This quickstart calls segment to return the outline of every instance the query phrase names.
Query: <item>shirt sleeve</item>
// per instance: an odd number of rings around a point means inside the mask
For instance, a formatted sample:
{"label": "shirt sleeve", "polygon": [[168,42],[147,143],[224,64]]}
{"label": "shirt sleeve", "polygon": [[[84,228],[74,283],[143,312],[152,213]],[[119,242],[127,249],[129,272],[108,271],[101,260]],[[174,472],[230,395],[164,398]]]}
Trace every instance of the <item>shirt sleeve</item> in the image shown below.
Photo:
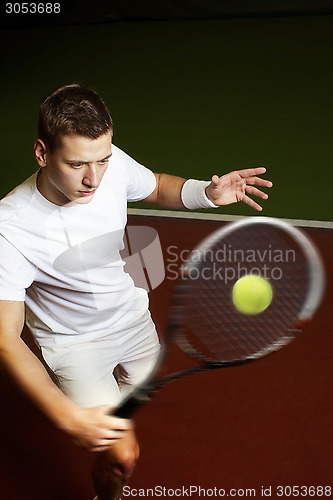
{"label": "shirt sleeve", "polygon": [[0,300],[24,301],[25,299],[26,289],[31,285],[34,280],[36,272],[35,266],[28,261],[15,247],[2,236],[0,234]]}
{"label": "shirt sleeve", "polygon": [[149,196],[154,190],[156,186],[156,178],[153,172],[146,167],[140,164],[117,147],[113,146],[115,151],[115,152],[122,161],[126,168],[128,182],[127,187],[127,199],[129,202],[133,202],[142,200]]}

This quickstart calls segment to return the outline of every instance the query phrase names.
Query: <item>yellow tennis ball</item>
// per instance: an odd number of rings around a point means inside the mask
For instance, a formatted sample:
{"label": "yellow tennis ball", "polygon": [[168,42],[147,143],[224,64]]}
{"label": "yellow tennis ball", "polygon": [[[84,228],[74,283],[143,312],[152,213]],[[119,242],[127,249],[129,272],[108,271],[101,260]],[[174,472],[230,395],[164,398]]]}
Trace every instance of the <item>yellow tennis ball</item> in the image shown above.
{"label": "yellow tennis ball", "polygon": [[244,314],[251,315],[255,315],[263,312],[271,303],[273,296],[273,290],[271,284],[265,279],[257,275],[250,274],[241,278],[234,284],[232,292],[232,299],[235,306],[238,311]]}

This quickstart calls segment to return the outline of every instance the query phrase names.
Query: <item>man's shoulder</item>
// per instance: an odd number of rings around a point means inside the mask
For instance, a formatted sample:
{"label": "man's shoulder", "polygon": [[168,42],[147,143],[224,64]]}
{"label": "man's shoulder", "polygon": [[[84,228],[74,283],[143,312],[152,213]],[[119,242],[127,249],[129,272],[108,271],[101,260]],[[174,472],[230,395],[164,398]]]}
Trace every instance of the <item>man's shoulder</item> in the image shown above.
{"label": "man's shoulder", "polygon": [[127,159],[125,158],[129,156],[123,151],[119,147],[112,143],[112,159]]}
{"label": "man's shoulder", "polygon": [[11,218],[11,217],[20,213],[25,209],[30,202],[35,188],[36,182],[37,173],[35,173],[7,194],[4,198],[0,200],[0,223],[2,223]]}
{"label": "man's shoulder", "polygon": [[132,165],[141,166],[138,162],[137,160],[136,160],[127,153],[114,144],[112,144],[112,154],[111,161],[113,162],[117,162],[120,166],[121,164],[124,168],[128,167],[131,167]]}

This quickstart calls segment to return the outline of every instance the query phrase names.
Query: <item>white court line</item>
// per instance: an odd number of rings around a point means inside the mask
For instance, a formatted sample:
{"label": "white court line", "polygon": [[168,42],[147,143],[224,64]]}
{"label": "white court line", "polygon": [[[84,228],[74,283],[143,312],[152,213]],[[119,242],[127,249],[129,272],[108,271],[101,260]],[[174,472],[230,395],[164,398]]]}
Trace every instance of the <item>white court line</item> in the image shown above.
{"label": "white court line", "polygon": [[[230,222],[245,218],[242,216],[232,215],[195,212],[191,212],[166,210],[142,209],[128,208],[128,215],[152,216],[157,217],[163,217],[187,219],[194,219]],[[278,218],[294,226],[328,229],[333,229],[333,221],[304,220],[300,219],[296,219]]]}

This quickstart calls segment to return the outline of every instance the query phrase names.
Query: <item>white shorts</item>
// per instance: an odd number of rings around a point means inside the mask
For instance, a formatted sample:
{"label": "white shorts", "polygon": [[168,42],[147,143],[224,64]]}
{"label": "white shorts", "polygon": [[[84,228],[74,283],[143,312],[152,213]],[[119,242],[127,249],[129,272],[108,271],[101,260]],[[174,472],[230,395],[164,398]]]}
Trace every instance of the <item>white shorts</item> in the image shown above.
{"label": "white shorts", "polygon": [[[106,332],[93,339],[87,334],[78,335],[75,343],[71,342],[50,347],[41,347],[42,353],[45,360],[58,379],[60,386],[64,393],[80,406],[85,407],[90,407],[104,404],[108,404],[114,408],[118,406],[121,401],[133,388],[146,380],[156,365],[160,350],[160,346],[156,330],[149,311],[146,311],[141,318],[133,323],[126,324],[126,328],[116,331]],[[113,374],[113,370],[120,363],[128,375],[128,381],[130,385],[123,385],[119,386]]]}

